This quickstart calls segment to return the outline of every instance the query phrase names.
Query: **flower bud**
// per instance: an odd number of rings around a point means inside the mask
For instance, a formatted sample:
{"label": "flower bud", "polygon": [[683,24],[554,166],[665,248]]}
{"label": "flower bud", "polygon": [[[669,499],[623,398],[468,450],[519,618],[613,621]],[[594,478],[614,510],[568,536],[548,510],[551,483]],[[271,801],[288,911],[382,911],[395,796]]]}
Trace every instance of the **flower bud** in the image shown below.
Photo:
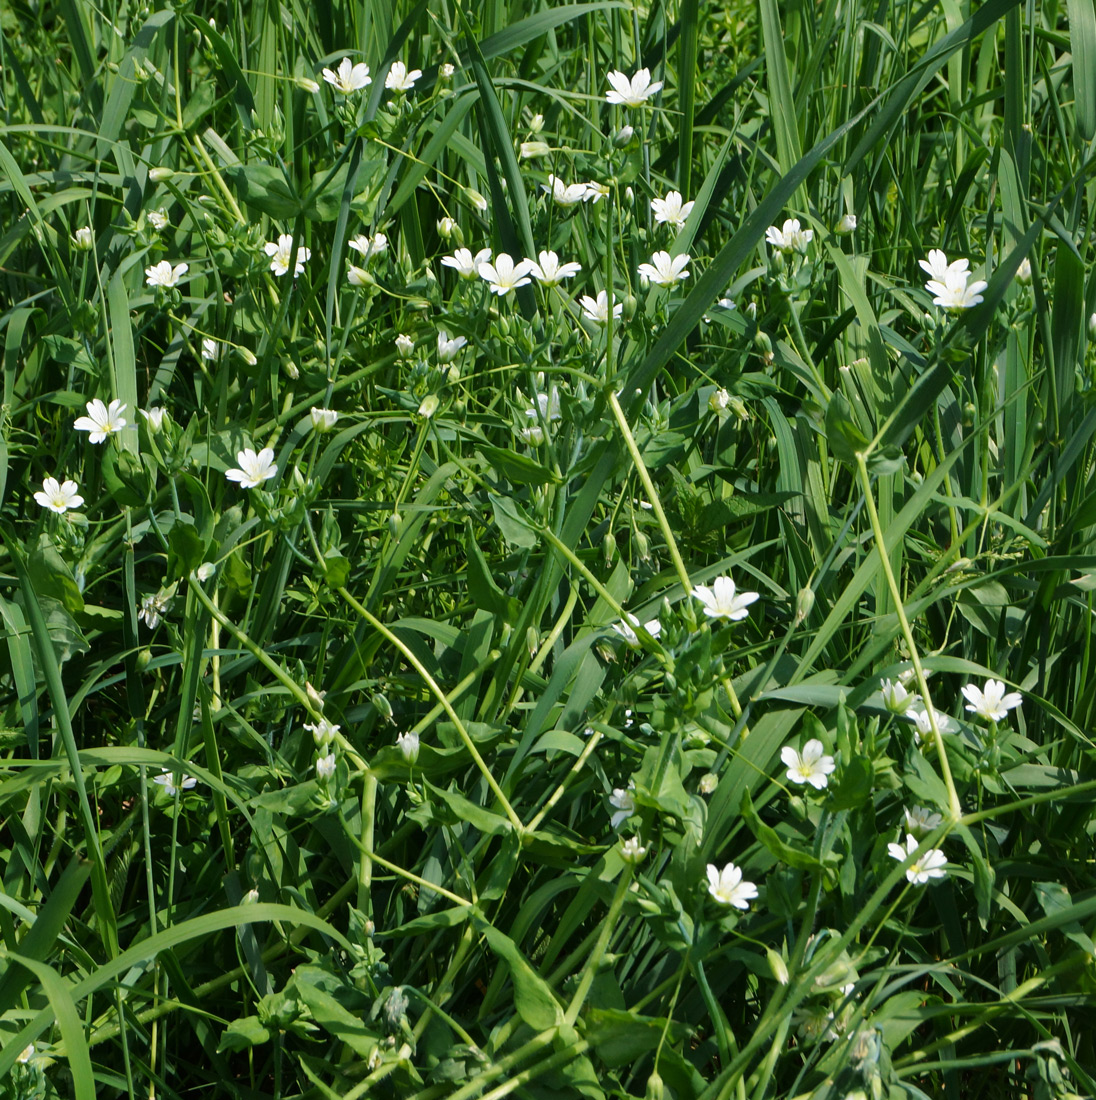
{"label": "flower bud", "polygon": [[1030,259],[1026,257],[1021,261],[1015,276],[1018,282],[1022,285],[1029,285],[1032,280],[1032,269]]}
{"label": "flower bud", "polygon": [[1096,312],[1093,312],[1088,321],[1088,331],[1091,339],[1096,339]]}
{"label": "flower bud", "polygon": [[650,560],[650,548],[649,541],[646,536],[642,531],[637,530],[634,532],[638,555],[641,561],[646,562]]}
{"label": "flower bud", "polygon": [[241,904],[256,904],[259,900],[259,892],[257,888],[251,888],[241,899]]}
{"label": "flower bud", "polygon": [[633,836],[629,838],[622,840],[620,846],[620,855],[625,862],[635,865],[642,861],[647,852],[647,848],[641,845],[638,837]]}
{"label": "flower bud", "polygon": [[318,93],[320,89],[320,85],[313,79],[302,76],[295,78],[296,85],[303,90],[310,93]]}
{"label": "flower bud", "polygon": [[754,337],[754,344],[760,353],[763,359],[767,363],[771,363],[773,358],[773,351],[770,337],[763,331],[759,330]]}
{"label": "flower bud", "polygon": [[164,167],[155,167],[149,170],[149,180],[153,182],[161,182],[169,180],[173,178],[175,173],[172,169]]}
{"label": "flower bud", "polygon": [[718,784],[718,777],[713,773],[707,773],[699,780],[699,790],[701,794],[707,796],[714,792]]}
{"label": "flower bud", "polygon": [[796,601],[795,622],[798,624],[803,622],[810,614],[815,601],[815,595],[814,590],[808,587],[804,587],[798,592]]}
{"label": "flower bud", "polygon": [[520,155],[522,159],[532,159],[545,156],[550,155],[552,151],[550,146],[546,142],[540,141],[527,141],[520,144]]}
{"label": "flower bud", "polygon": [[465,188],[464,191],[465,196],[472,206],[481,213],[485,213],[488,208],[488,200],[479,192],[473,188]]}
{"label": "flower bud", "polygon": [[394,538],[398,537],[400,531],[402,526],[402,516],[398,511],[394,511],[388,518],[388,526],[390,534]]}
{"label": "flower bud", "polygon": [[839,221],[834,231],[836,235],[845,235],[850,234],[856,230],[857,226],[857,218],[855,214],[845,214]]}
{"label": "flower bud", "polygon": [[531,133],[538,134],[542,132],[544,124],[544,118],[542,114],[538,113],[532,117],[529,129]]}
{"label": "flower bud", "polygon": [[412,355],[414,351],[414,341],[411,336],[404,334],[399,334],[395,340],[396,351],[400,358],[405,359],[409,359]]}
{"label": "flower bud", "polygon": [[378,692],[372,694],[371,699],[372,704],[379,714],[388,721],[393,721],[393,710],[391,704],[385,695]]}
{"label": "flower bud", "polygon": [[622,316],[624,321],[629,322],[634,318],[637,307],[637,300],[634,295],[628,294],[623,300],[623,305]]}
{"label": "flower bud", "polygon": [[455,70],[454,66],[450,63],[443,63],[439,69],[438,78],[442,81],[447,81],[453,77]]}
{"label": "flower bud", "polygon": [[616,540],[612,532],[608,531],[605,535],[603,541],[603,549],[605,568],[610,568],[615,558],[617,547]]}
{"label": "flower bud", "polygon": [[439,400],[436,394],[431,394],[426,396],[421,403],[418,410],[418,415],[424,419],[429,420],[437,411],[439,404]]}
{"label": "flower bud", "polygon": [[787,985],[789,981],[789,972],[785,961],[782,956],[771,948],[766,948],[766,954],[768,963],[773,975],[780,985]]}
{"label": "flower bud", "polygon": [[443,240],[449,240],[452,236],[457,227],[454,219],[450,217],[446,216],[439,219],[436,223],[437,232]]}
{"label": "flower bud", "polygon": [[93,249],[94,245],[94,233],[90,227],[85,226],[77,229],[73,237],[73,246],[80,251],[89,251]]}
{"label": "flower bud", "polygon": [[420,742],[418,733],[414,731],[407,731],[409,732],[399,734],[397,738],[397,745],[407,764],[413,764],[417,761],[420,750]]}
{"label": "flower bud", "polygon": [[306,696],[311,706],[315,712],[322,714],[324,707],[324,701],[326,692],[317,691],[310,682],[306,682],[305,688]]}
{"label": "flower bud", "polygon": [[714,391],[709,398],[708,404],[711,411],[717,414],[724,413],[728,408],[730,401],[730,393],[725,389],[721,388]]}
{"label": "flower bud", "polygon": [[617,131],[613,138],[613,145],[617,148],[625,148],[630,142],[634,134],[634,127],[626,124]]}
{"label": "flower bud", "polygon": [[648,1080],[645,1093],[645,1100],[664,1100],[665,1094],[665,1090],[663,1080],[656,1070],[653,1070]]}
{"label": "flower bud", "polygon": [[235,350],[245,364],[252,367],[256,366],[258,362],[257,358],[251,350],[243,347],[237,347]]}

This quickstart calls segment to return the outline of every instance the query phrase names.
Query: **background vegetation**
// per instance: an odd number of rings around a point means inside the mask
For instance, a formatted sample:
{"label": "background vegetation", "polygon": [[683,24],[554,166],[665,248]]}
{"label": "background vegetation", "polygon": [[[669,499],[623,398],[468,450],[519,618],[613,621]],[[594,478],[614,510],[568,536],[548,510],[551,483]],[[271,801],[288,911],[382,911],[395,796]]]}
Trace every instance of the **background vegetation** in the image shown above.
{"label": "background vegetation", "polygon": [[[156,3],[15,0],[0,11],[0,332],[2,336],[0,768],[0,1095],[9,1096],[455,1097],[1063,1097],[1094,1092],[1093,663],[1096,510],[1092,242],[1096,11],[1091,0],[965,3],[480,3]],[[583,270],[555,289],[535,281],[506,296],[440,262],[461,246],[534,259],[547,248]],[[975,309],[934,307],[919,262],[937,247],[989,284]],[[890,853],[915,805],[925,809],[919,852],[943,850],[947,876],[913,884]],[[727,575],[760,597],[737,622],[708,617],[689,590]],[[880,680],[903,676],[951,728],[922,736],[902,706],[886,707]],[[993,677],[1024,696],[1000,723],[969,713],[959,689]],[[836,766],[824,787],[794,784],[781,757],[817,738]],[[645,69],[664,86],[636,107],[608,103],[609,72]],[[92,399],[124,403],[125,428],[96,443],[74,425]],[[758,892],[745,909],[719,904],[706,875],[733,861]],[[666,290],[637,273],[658,249],[690,256],[689,277]],[[75,481],[83,503],[58,512],[38,502],[46,477]],[[267,446],[277,474],[250,488],[225,476]],[[766,230],[795,217],[814,235],[799,251],[766,245]],[[695,204],[681,226],[657,220],[651,203],[673,189]],[[299,276],[271,269],[280,234],[309,252]],[[321,72],[367,62],[372,83],[343,93]],[[576,300],[610,290],[621,316],[595,325]],[[626,642],[614,628],[626,611],[661,627]],[[588,186],[572,206],[553,201],[549,175]],[[423,71],[408,91],[384,88],[393,61]]]}

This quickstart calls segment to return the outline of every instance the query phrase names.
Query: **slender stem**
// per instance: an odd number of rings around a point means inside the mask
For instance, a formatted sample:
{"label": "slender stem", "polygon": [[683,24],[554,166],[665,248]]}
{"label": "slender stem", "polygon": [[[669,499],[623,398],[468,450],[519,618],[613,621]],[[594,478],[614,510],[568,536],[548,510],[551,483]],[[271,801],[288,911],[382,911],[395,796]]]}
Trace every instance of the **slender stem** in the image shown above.
{"label": "slender stem", "polygon": [[406,660],[412,665],[442,706],[457,732],[512,824],[519,834],[523,831],[522,823],[471,738],[448,698],[422,663],[405,643],[351,595],[343,586],[336,590],[360,616],[401,652]]}
{"label": "slender stem", "polygon": [[569,1026],[573,1026],[588,994],[608,945],[633,876],[633,865],[627,862],[618,880],[615,893],[593,949],[587,961],[574,996],[565,1014],[565,1023]]}
{"label": "slender stem", "polygon": [[543,819],[553,808],[563,795],[570,780],[579,773],[596,747],[602,735],[600,730],[596,730],[591,734],[583,751],[570,770],[560,783],[543,807],[528,824],[527,829],[530,833],[535,831]]}
{"label": "slender stem", "polygon": [[946,750],[929,692],[928,685],[891,565],[884,534],[875,505],[864,454],[856,455],[858,472],[880,560],[896,611],[903,636],[907,646],[924,703],[940,761],[942,776],[948,791],[950,817],[957,822],[961,815],[961,807],[949,764]]}

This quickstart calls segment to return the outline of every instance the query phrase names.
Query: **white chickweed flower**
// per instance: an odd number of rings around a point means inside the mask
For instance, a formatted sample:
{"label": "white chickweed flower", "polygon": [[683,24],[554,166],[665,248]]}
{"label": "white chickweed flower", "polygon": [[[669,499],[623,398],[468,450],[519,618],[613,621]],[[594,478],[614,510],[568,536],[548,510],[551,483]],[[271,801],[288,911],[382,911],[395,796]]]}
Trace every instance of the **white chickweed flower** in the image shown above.
{"label": "white chickweed flower", "polygon": [[169,261],[165,260],[145,269],[147,285],[151,287],[161,287],[166,289],[175,287],[182,276],[190,269],[188,263],[180,263],[173,268]]}
{"label": "white chickweed flower", "polygon": [[655,222],[661,224],[666,224],[678,229],[683,227],[694,206],[693,201],[683,203],[681,193],[675,190],[670,190],[663,199],[657,197],[651,200],[650,206],[654,214]]}
{"label": "white chickweed flower", "polygon": [[634,782],[630,782],[628,788],[614,788],[609,800],[614,809],[610,822],[612,829],[618,829],[623,822],[635,812],[635,801],[632,793],[634,789]]}
{"label": "white chickweed flower", "polygon": [[112,400],[108,407],[98,398],[86,403],[87,415],[79,417],[74,423],[74,429],[89,432],[89,441],[94,444],[100,443],[110,435],[120,431],[127,425],[127,420],[120,414],[128,407],[118,399]]}
{"label": "white chickweed flower", "polygon": [[398,734],[397,739],[397,747],[408,764],[413,764],[417,761],[420,751],[420,739],[418,733],[412,730]]}
{"label": "white chickweed flower", "polygon": [[367,64],[363,63],[353,64],[349,57],[344,57],[335,71],[324,67],[322,72],[324,80],[345,96],[349,95],[366,87],[372,82]]}
{"label": "white chickweed flower", "polygon": [[334,776],[336,768],[336,756],[333,752],[325,756],[320,757],[316,760],[315,767],[317,778],[323,780],[328,780]]}
{"label": "white chickweed flower", "polygon": [[721,576],[714,579],[711,586],[699,585],[692,588],[691,595],[702,603],[704,614],[708,617],[736,621],[746,618],[749,613],[747,607],[760,598],[758,592],[737,592],[735,584],[730,576]]}
{"label": "white chickweed flower", "polygon": [[606,99],[609,103],[630,107],[641,107],[664,86],[662,81],[651,83],[649,68],[642,68],[630,78],[624,72],[614,71],[609,73],[607,79],[612,88],[606,94]]}
{"label": "white chickweed flower", "polygon": [[942,823],[942,815],[920,806],[915,805],[909,808],[904,808],[904,815],[907,835],[919,837],[930,832]]}
{"label": "white chickweed flower", "polygon": [[673,257],[667,251],[656,251],[651,258],[651,262],[638,265],[638,274],[657,286],[669,287],[689,277],[689,273],[686,269],[690,261],[689,255],[684,253]]}
{"label": "white chickweed flower", "polygon": [[[610,625],[614,632],[631,648],[639,648],[640,641],[634,627],[641,625],[639,619],[631,613],[626,613],[627,619]],[[644,630],[653,638],[657,638],[661,632],[661,622],[656,618],[642,624]]]}
{"label": "white chickweed flower", "polygon": [[[918,858],[906,871],[906,876],[909,882],[915,885],[923,885],[933,879],[945,877],[947,858],[940,849],[929,849]],[[918,848],[919,842],[915,836],[907,834],[905,847],[899,843],[889,843],[888,850],[889,856],[903,863]]]}
{"label": "white chickweed flower", "polygon": [[[923,739],[932,735],[932,725],[927,708],[922,707],[907,712],[906,717],[913,719],[915,730],[915,738],[918,743]],[[941,734],[957,732],[958,727],[955,721],[947,715],[934,711],[937,728]]]}
{"label": "white chickweed flower", "polygon": [[916,693],[909,693],[904,685],[900,680],[893,683],[888,679],[883,679],[881,683],[882,701],[887,710],[895,714],[905,715],[914,704],[920,701],[920,696]]}
{"label": "white chickweed flower", "polygon": [[[609,300],[606,290],[600,290],[595,298],[585,294],[578,300],[585,318],[601,327],[607,325],[609,320]],[[616,303],[614,294],[614,303],[612,307],[613,320],[621,318],[624,303]]]}
{"label": "white chickweed flower", "polygon": [[221,357],[224,350],[224,345],[212,338],[207,337],[202,339],[201,346],[201,359],[211,362],[217,362]]}
{"label": "white chickweed flower", "polygon": [[404,62],[398,60],[393,62],[385,79],[385,85],[386,89],[400,93],[405,93],[411,91],[415,83],[422,75],[422,69],[408,70]]}
{"label": "white chickweed flower", "polygon": [[271,260],[270,269],[276,276],[283,276],[288,273],[291,263],[294,267],[294,277],[298,276],[304,272],[304,263],[311,258],[311,249],[302,245],[297,248],[295,264],[292,259],[291,252],[293,238],[291,234],[281,234],[276,242],[268,242],[264,244],[264,251]]}
{"label": "white chickweed flower", "polygon": [[555,175],[549,174],[547,185],[543,185],[543,189],[551,195],[554,202],[561,206],[572,206],[582,202],[586,195],[588,184],[582,183],[567,184]]}
{"label": "white chickweed flower", "polygon": [[557,286],[564,280],[572,277],[581,271],[581,265],[575,262],[560,263],[557,254],[552,250],[538,252],[538,262],[528,261],[531,265],[530,271],[533,276],[542,286]]}
{"label": "white chickweed flower", "polygon": [[971,684],[964,685],[961,690],[963,695],[967,700],[966,710],[990,721],[997,722],[1006,718],[1009,710],[1020,707],[1023,701],[1022,695],[1017,692],[1006,693],[1005,685],[1001,680],[987,679],[984,691]]}
{"label": "white chickweed flower", "polygon": [[585,192],[583,196],[583,202],[591,202],[594,206],[603,198],[608,197],[611,193],[610,187],[607,184],[595,182],[589,182],[585,184]]}
{"label": "white chickweed flower", "polygon": [[315,723],[304,723],[303,728],[311,732],[318,749],[323,750],[333,741],[340,730],[340,726],[321,716]]}
{"label": "white chickweed flower", "polygon": [[969,262],[966,258],[960,258],[949,264],[945,253],[937,248],[929,251],[928,259],[919,260],[919,266],[935,281],[944,282],[951,276],[960,275],[968,272]]}
{"label": "white chickweed flower", "polygon": [[1030,259],[1024,256],[1016,272],[1015,277],[1022,285],[1029,285],[1032,280],[1032,268]]}
{"label": "white chickweed flower", "polygon": [[161,774],[153,778],[154,783],[163,787],[166,793],[172,797],[181,791],[194,788],[197,783],[197,779],[184,773],[176,779],[176,775],[167,769],[162,769]]}
{"label": "white chickweed flower", "polygon": [[412,355],[414,351],[415,341],[410,335],[400,333],[395,339],[395,344],[398,356],[402,359],[409,359]]}
{"label": "white chickweed flower", "polygon": [[277,466],[274,462],[274,452],[272,448],[264,448],[257,453],[249,447],[236,454],[239,467],[226,470],[226,478],[231,481],[238,482],[242,488],[248,489],[257,487],[277,475]]}
{"label": "white chickweed flower", "polygon": [[743,881],[742,871],[733,863],[729,863],[720,870],[713,864],[707,864],[708,892],[720,904],[744,910],[748,908],[750,901],[759,895],[755,883]]}
{"label": "white chickweed flower", "polygon": [[322,433],[330,430],[336,424],[339,415],[337,410],[323,408],[311,407],[310,412],[310,416],[313,428],[318,432]]}
{"label": "white chickweed flower", "polygon": [[137,618],[153,631],[159,624],[170,603],[170,597],[162,591],[142,597]]}
{"label": "white chickweed flower", "polygon": [[138,410],[140,414],[145,420],[151,433],[158,433],[162,430],[164,418],[166,410],[161,407],[154,407],[147,410]]}
{"label": "white chickweed flower", "polygon": [[93,249],[95,243],[93,230],[88,225],[77,229],[74,234],[72,239],[74,248],[80,251],[89,251]]}
{"label": "white chickweed flower", "polygon": [[641,845],[638,837],[634,836],[620,841],[620,854],[624,861],[634,865],[640,863],[647,853],[647,847]]}
{"label": "white chickweed flower", "polygon": [[850,234],[856,230],[857,226],[857,216],[854,214],[844,214],[838,222],[834,230],[836,235],[845,235]]}
{"label": "white chickweed flower", "polygon": [[785,253],[797,252],[801,254],[805,254],[814,234],[812,229],[802,229],[798,219],[788,219],[783,224],[782,230],[774,226],[768,228],[766,232],[766,241],[772,246],[778,250]]}
{"label": "white chickweed flower", "polygon": [[490,261],[492,254],[491,248],[484,248],[473,255],[470,249],[461,247],[455,250],[452,255],[443,257],[441,261],[442,266],[448,267],[456,271],[461,278],[470,279],[475,278],[481,265]]}
{"label": "white chickweed flower", "polygon": [[501,297],[507,296],[516,289],[529,284],[530,280],[529,276],[532,270],[532,261],[524,259],[515,263],[508,253],[500,253],[493,263],[483,262],[479,264],[477,270],[480,277],[489,284],[490,290]]}
{"label": "white chickweed flower", "polygon": [[834,757],[825,754],[822,742],[817,739],[811,739],[804,746],[802,755],[790,746],[785,746],[781,751],[781,760],[787,768],[786,778],[791,782],[798,784],[809,784],[820,791],[828,785],[828,777],[836,768]]}
{"label": "white chickweed flower", "polygon": [[164,209],[149,210],[146,215],[148,221],[156,231],[163,231],[169,225],[169,219]]}
{"label": "white chickweed flower", "polygon": [[43,507],[57,514],[63,514],[68,510],[80,507],[84,502],[84,498],[78,494],[78,484],[73,480],[66,480],[61,484],[55,477],[47,477],[42,481],[43,489],[35,492],[34,497],[37,503]]}
{"label": "white chickweed flower", "polygon": [[467,339],[463,336],[450,337],[446,329],[439,329],[437,339],[437,351],[439,363],[450,363],[455,359],[460,351],[467,343]]}
{"label": "white chickweed flower", "polygon": [[987,288],[988,282],[981,280],[969,282],[969,272],[956,272],[947,275],[944,281],[929,280],[925,285],[925,289],[933,296],[933,304],[949,311],[956,311],[971,308],[984,300],[981,292]]}
{"label": "white chickweed flower", "polygon": [[380,255],[386,251],[388,243],[388,237],[383,233],[379,232],[371,237],[365,234],[359,234],[348,242],[348,247],[358,252],[367,260]]}

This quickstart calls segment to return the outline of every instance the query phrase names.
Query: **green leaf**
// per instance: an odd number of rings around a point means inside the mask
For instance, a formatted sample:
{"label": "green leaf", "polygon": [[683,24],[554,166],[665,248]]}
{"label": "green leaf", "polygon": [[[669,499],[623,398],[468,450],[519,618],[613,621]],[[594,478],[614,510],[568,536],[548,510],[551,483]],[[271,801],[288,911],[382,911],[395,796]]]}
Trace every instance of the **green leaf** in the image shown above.
{"label": "green leaf", "polygon": [[514,546],[530,550],[537,545],[537,538],[534,527],[516,503],[511,499],[502,497],[495,494],[489,494],[494,514],[495,521],[507,542]]}
{"label": "green leaf", "polygon": [[835,392],[830,399],[825,418],[827,441],[835,457],[849,465],[855,467],[857,463],[857,455],[867,452],[869,441],[856,425],[852,408],[847,399],[839,392]]}
{"label": "green leaf", "polygon": [[70,569],[48,537],[42,536],[37,547],[27,558],[27,569],[37,594],[55,598],[69,613],[78,614],[84,610],[84,600]]}
{"label": "green leaf", "polygon": [[863,756],[855,756],[843,768],[840,781],[831,793],[829,808],[833,811],[855,809],[868,801],[872,794],[873,772],[871,760]]}
{"label": "green leaf", "polygon": [[776,858],[792,867],[811,870],[822,869],[822,864],[812,856],[805,852],[786,844],[773,829],[761,821],[754,807],[748,789],[742,793],[741,814],[746,825],[761,844]]}
{"label": "green leaf", "polygon": [[302,199],[280,169],[262,163],[243,165],[230,165],[223,169],[223,173],[236,187],[243,202],[262,213],[281,221],[291,221],[303,211]]}
{"label": "green leaf", "polygon": [[223,1032],[217,1050],[218,1054],[226,1051],[235,1052],[249,1049],[270,1041],[270,1032],[260,1021],[258,1015],[244,1017],[230,1022]]}
{"label": "green leaf", "polygon": [[513,451],[481,443],[479,449],[494,469],[515,484],[540,486],[560,482],[555,474],[539,463],[527,456]]}
{"label": "green leaf", "polygon": [[178,520],[171,526],[168,536],[169,549],[168,562],[169,573],[183,578],[205,561],[207,544],[193,524],[184,520]]}
{"label": "green leaf", "polygon": [[562,1009],[551,989],[535,970],[512,940],[481,917],[475,916],[475,928],[482,934],[493,952],[508,965],[514,986],[514,1002],[519,1016],[538,1032],[560,1026],[564,1021]]}
{"label": "green leaf", "polygon": [[466,542],[466,550],[468,557],[468,583],[469,593],[476,607],[495,615],[502,615],[509,621],[514,618],[512,605],[517,603],[506,595],[496,583],[491,575],[485,558],[470,528]]}

